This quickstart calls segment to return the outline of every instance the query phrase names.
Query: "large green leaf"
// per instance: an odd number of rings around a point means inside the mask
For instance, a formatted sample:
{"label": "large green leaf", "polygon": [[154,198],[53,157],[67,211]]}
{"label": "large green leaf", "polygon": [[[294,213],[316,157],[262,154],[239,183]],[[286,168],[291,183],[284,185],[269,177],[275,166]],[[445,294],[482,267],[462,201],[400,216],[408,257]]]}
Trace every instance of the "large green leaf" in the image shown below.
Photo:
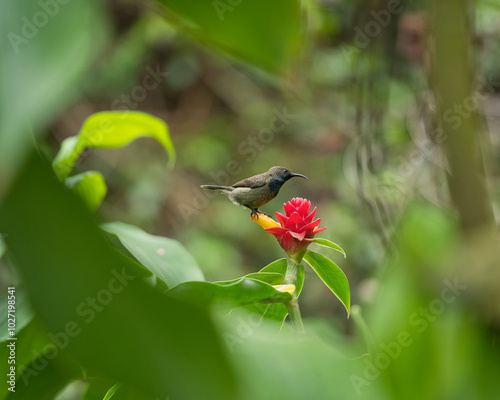
{"label": "large green leaf", "polygon": [[111,234],[115,235],[132,255],[170,288],[187,281],[200,281],[204,280],[204,275],[193,257],[178,241],[163,237],[151,235],[134,226],[119,222],[102,224],[102,229]]}
{"label": "large green leaf", "polygon": [[65,181],[66,186],[70,188],[83,199],[91,211],[95,211],[99,206],[103,200],[107,192],[107,188],[102,174],[96,171],[88,171],[66,178]]}
{"label": "large green leaf", "polygon": [[186,282],[175,287],[168,292],[171,296],[198,304],[202,306],[209,306],[216,303],[233,307],[267,303],[286,302],[292,299],[290,294],[277,291],[270,285],[264,282],[257,280],[243,277],[237,280],[228,282]]}
{"label": "large green leaf", "polygon": [[4,234],[9,251],[22,276],[35,311],[52,334],[60,338],[62,354],[67,352],[85,368],[96,370],[108,377],[135,387],[152,396],[179,398],[234,399],[234,385],[233,374],[207,311],[170,297],[153,288],[133,273],[136,267],[131,260],[114,251],[82,202],[58,181],[49,165],[34,157],[24,169],[0,208],[0,231]]}
{"label": "large green leaf", "polygon": [[60,150],[56,156],[53,163],[54,170],[61,179],[66,177],[70,172],[82,151],[88,147],[99,148],[111,148],[123,146],[140,137],[149,136],[154,138],[161,143],[169,155],[171,164],[175,162],[175,151],[170,138],[167,124],[162,120],[146,113],[135,111],[109,111],[94,113],[86,119],[78,135],[70,137],[62,142]]}
{"label": "large green leaf", "polygon": [[310,265],[320,278],[340,300],[346,309],[349,315],[350,310],[350,292],[348,280],[342,270],[332,261],[328,258],[320,254],[312,252],[308,250],[304,256],[304,260]]}
{"label": "large green leaf", "polygon": [[302,15],[301,2],[297,0],[276,0],[272,1],[260,0],[225,0],[188,2],[184,0],[157,0],[165,6],[165,16],[172,22],[196,39],[220,51],[224,51],[241,60],[250,62],[273,73],[282,73],[292,64],[300,53],[301,44],[305,32],[304,25],[306,18]]}
{"label": "large green leaf", "polygon": [[106,41],[104,2],[98,1],[15,1],[2,3],[2,10],[0,14],[0,57],[2,68],[0,76],[0,199],[33,146],[33,138],[46,132],[46,126],[81,93],[79,83],[83,78],[88,79],[87,68],[93,63],[95,55],[100,54]]}

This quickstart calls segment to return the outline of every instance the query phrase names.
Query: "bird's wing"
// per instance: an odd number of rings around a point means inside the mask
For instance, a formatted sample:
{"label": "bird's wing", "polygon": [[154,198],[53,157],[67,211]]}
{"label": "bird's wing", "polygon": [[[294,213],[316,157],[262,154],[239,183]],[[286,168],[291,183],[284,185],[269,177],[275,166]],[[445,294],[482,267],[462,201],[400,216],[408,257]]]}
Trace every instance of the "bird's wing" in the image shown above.
{"label": "bird's wing", "polygon": [[265,176],[252,176],[254,177],[244,179],[232,185],[232,187],[239,187],[258,188],[263,186],[266,184],[266,180]]}

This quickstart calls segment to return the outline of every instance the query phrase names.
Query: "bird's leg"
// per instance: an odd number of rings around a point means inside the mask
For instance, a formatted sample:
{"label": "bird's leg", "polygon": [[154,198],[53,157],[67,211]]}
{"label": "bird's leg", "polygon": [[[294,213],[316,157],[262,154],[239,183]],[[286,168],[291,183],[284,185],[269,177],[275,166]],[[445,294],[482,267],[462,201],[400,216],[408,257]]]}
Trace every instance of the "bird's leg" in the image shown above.
{"label": "bird's leg", "polygon": [[258,217],[259,219],[258,214],[261,214],[259,210],[255,208],[253,208],[249,206],[244,206],[250,209],[251,211],[251,217],[257,217],[258,220]]}

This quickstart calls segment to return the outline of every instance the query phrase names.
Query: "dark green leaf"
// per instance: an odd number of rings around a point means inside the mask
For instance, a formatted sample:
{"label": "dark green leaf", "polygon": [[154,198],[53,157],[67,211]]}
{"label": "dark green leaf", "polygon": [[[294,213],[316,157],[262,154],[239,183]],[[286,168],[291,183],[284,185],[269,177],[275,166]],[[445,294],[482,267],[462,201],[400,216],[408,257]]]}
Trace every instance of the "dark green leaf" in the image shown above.
{"label": "dark green leaf", "polygon": [[296,59],[300,49],[304,33],[305,18],[302,14],[301,2],[297,0],[275,0],[271,2],[264,0],[240,1],[228,2],[223,0],[190,2],[183,0],[159,0],[167,9],[165,15],[174,23],[196,39],[218,49],[228,53],[241,60],[250,62],[273,73],[284,73]]}
{"label": "dark green leaf", "polygon": [[177,398],[234,399],[233,373],[222,350],[221,343],[207,312],[184,302],[167,296],[148,285],[131,272],[136,268],[127,257],[121,256],[110,247],[102,231],[96,226],[90,213],[81,201],[58,181],[49,166],[34,157],[13,185],[0,210],[0,230],[4,233],[11,256],[22,276],[34,308],[50,332],[61,339],[61,354],[66,352],[86,368],[95,370],[115,380],[134,386],[152,396]]}
{"label": "dark green leaf", "polygon": [[88,171],[66,178],[65,181],[66,186],[73,190],[76,194],[80,196],[88,206],[91,211],[95,211],[99,206],[103,200],[107,192],[107,188],[102,174],[96,171]]}
{"label": "dark green leaf", "polygon": [[132,255],[170,288],[175,286],[183,282],[204,280],[203,273],[192,256],[178,241],[163,237],[151,235],[137,227],[123,223],[117,222],[112,223],[107,223],[101,226],[103,230],[116,236]]}
{"label": "dark green leaf", "polygon": [[266,303],[285,302],[291,300],[291,295],[287,293],[283,293],[276,290],[270,285],[261,281],[243,277],[237,280],[228,282],[188,282],[178,285],[167,292],[173,297],[198,304],[207,307],[217,303],[228,305],[232,307]]}
{"label": "dark green leaf", "polygon": [[350,310],[350,292],[348,280],[342,270],[332,261],[326,257],[320,254],[312,252],[308,250],[304,256],[304,260],[308,263],[322,280],[339,299],[346,309],[349,315]]}
{"label": "dark green leaf", "polygon": [[58,176],[62,179],[66,177],[72,169],[79,156],[83,150],[89,147],[96,148],[111,148],[124,146],[128,144],[132,141],[140,137],[149,136],[154,138],[161,143],[169,155],[171,164],[175,162],[175,150],[171,141],[167,124],[162,120],[146,113],[135,111],[108,111],[93,114],[86,119],[78,135],[67,139],[61,144],[61,147],[53,162],[53,166]]}
{"label": "dark green leaf", "polygon": [[274,272],[259,272],[257,273],[252,273],[245,276],[247,278],[248,278],[261,281],[267,283],[271,285],[276,285],[281,284],[284,278],[282,274]]}

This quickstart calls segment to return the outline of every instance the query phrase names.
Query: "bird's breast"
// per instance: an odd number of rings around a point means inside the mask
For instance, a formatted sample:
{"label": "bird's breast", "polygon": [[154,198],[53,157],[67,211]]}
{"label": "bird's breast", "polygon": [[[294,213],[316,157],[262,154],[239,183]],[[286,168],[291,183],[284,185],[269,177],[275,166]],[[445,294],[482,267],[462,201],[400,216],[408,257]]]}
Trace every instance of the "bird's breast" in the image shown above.
{"label": "bird's breast", "polygon": [[257,188],[235,188],[235,190],[229,194],[229,198],[234,202],[239,204],[253,208],[258,208],[273,199],[278,194],[271,191],[268,185]]}

